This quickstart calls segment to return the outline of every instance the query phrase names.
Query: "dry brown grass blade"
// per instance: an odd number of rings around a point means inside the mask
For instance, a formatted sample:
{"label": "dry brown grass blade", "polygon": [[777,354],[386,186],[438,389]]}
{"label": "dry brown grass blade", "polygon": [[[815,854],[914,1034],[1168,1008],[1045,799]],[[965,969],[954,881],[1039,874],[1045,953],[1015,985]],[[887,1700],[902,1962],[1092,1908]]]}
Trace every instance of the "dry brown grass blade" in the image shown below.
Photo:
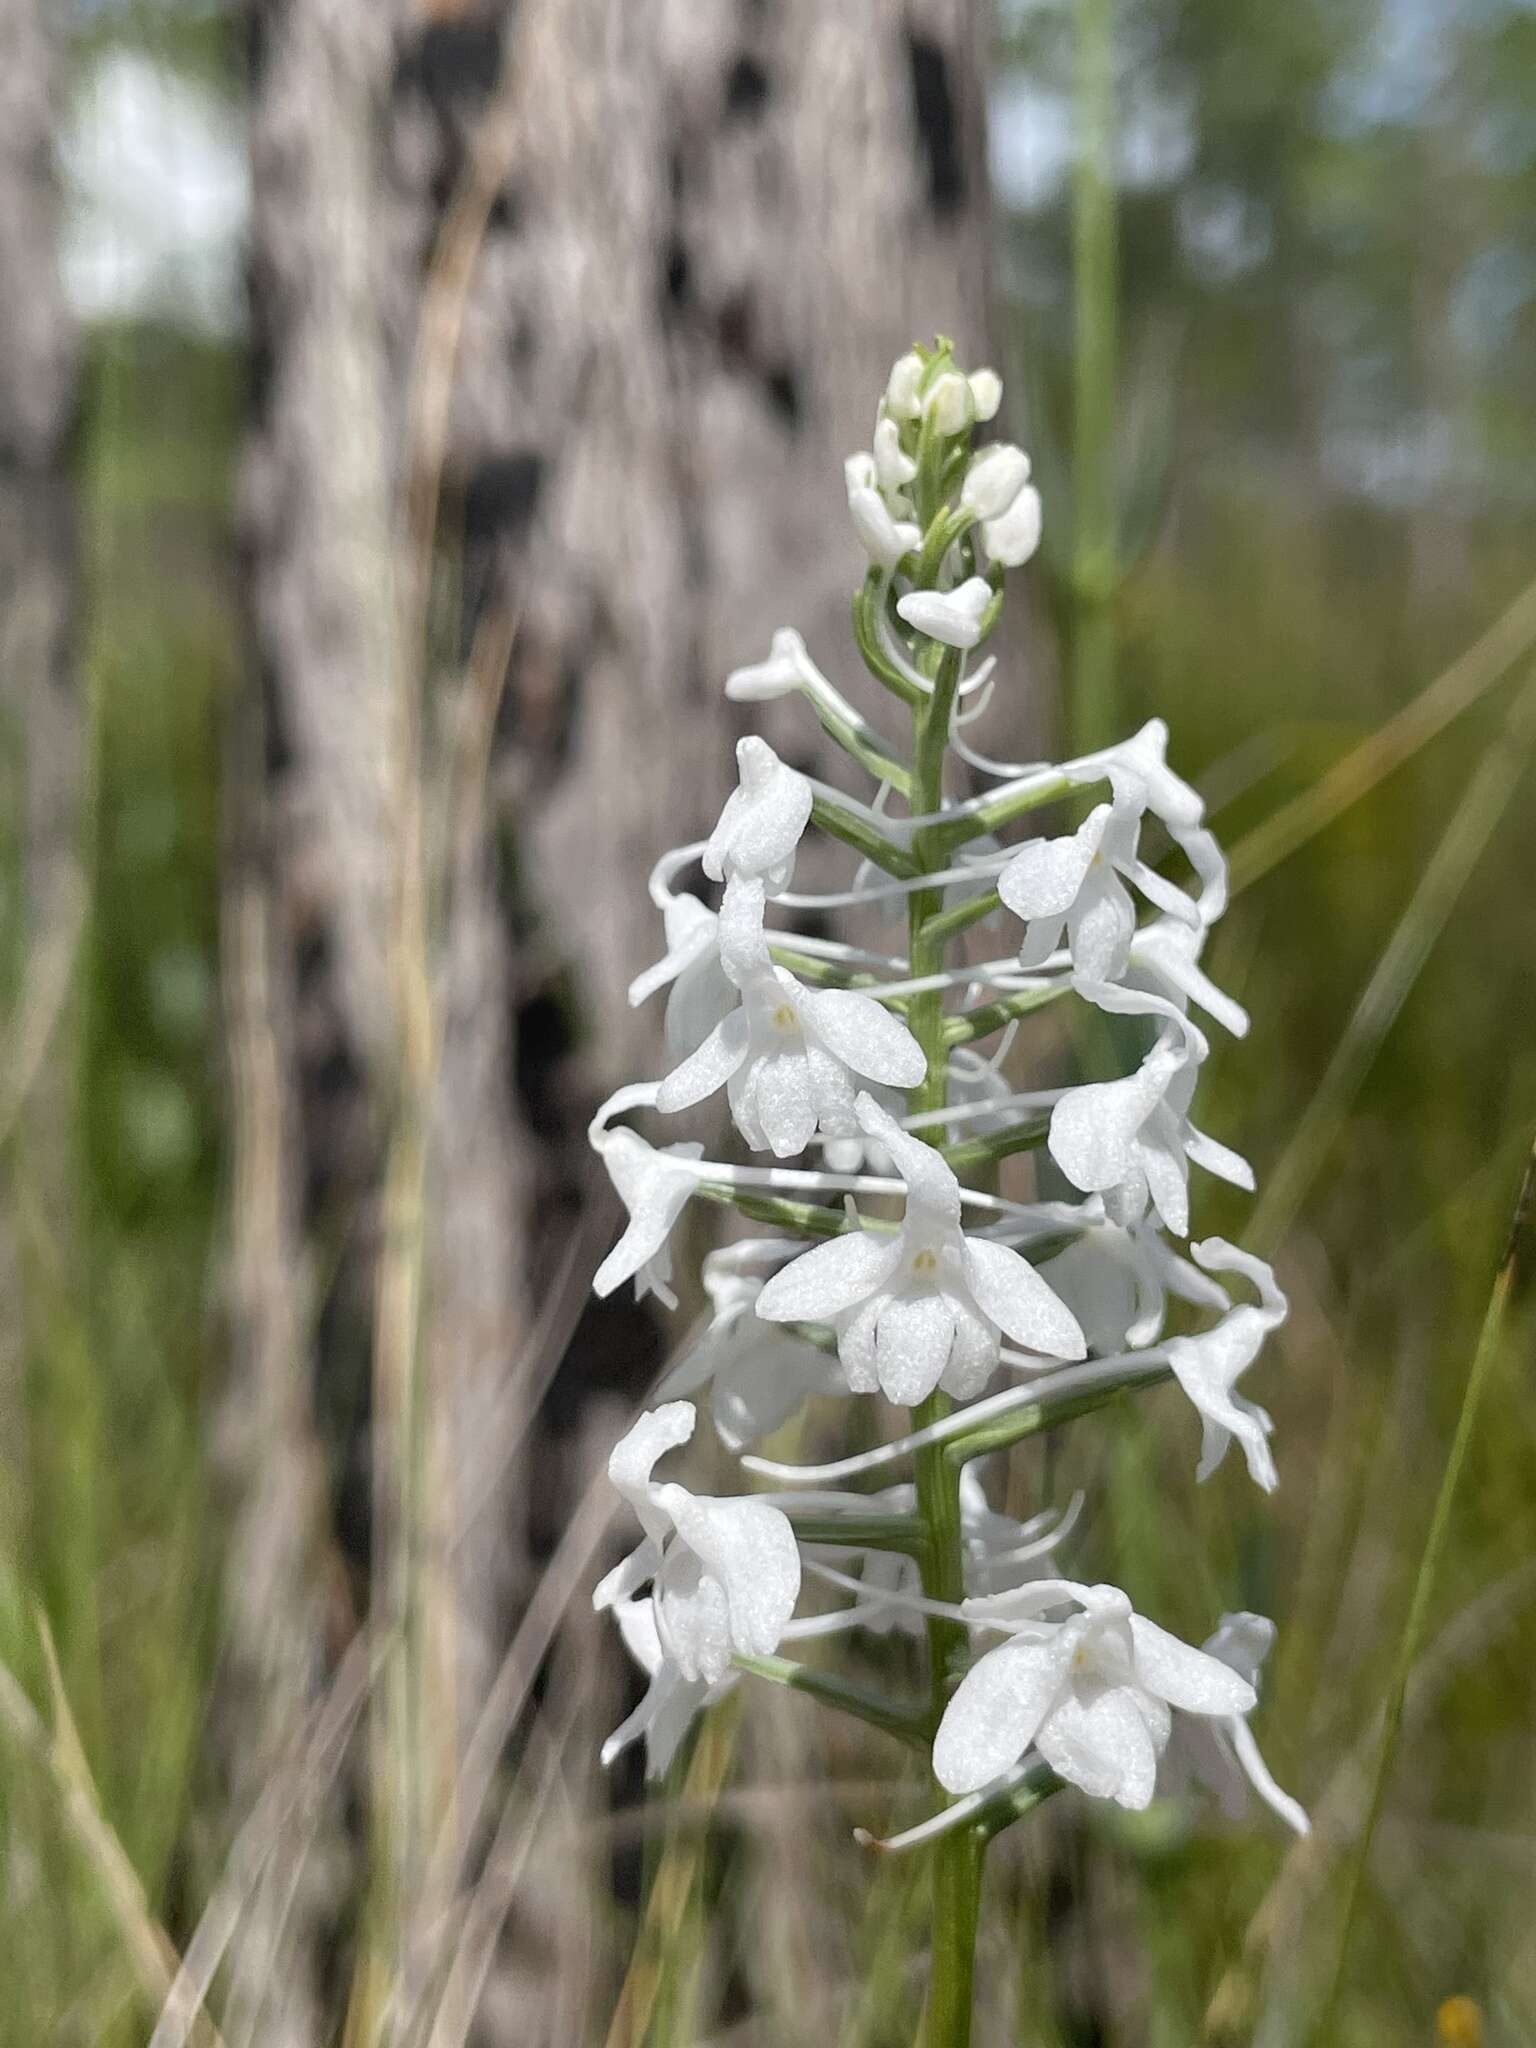
{"label": "dry brown grass blade", "polygon": [[222,1875],[205,1906],[167,1996],[148,2048],[182,2048],[189,2038],[229,1946],[238,1932],[240,1915],[280,1842],[285,1844],[290,1829],[306,1815],[311,1820],[342,1763],[375,1674],[363,1639],[357,1638],[343,1657],[325,1697],[299,1738],[291,1767],[275,1774],[233,1844]]}
{"label": "dry brown grass blade", "polygon": [[[605,2042],[605,2048],[642,2048],[661,1989],[666,1959],[673,1952],[704,1854],[708,1833],[691,1831],[686,1835],[670,1835],[648,1897],[645,1914]],[[720,1703],[705,1720],[687,1769],[681,1796],[684,1805],[713,1809],[733,1759],[740,1700],[739,1693]]]}
{"label": "dry brown grass blade", "polygon": [[1250,832],[1231,852],[1230,869],[1233,891],[1248,887],[1331,824],[1498,683],[1536,641],[1536,582],[1531,582],[1474,644],[1401,710],[1342,759],[1318,781]]}
{"label": "dry brown grass blade", "polygon": [[[40,1613],[38,1618],[55,1719],[51,1733],[9,1668],[0,1663],[0,1719],[19,1748],[33,1757],[52,1783],[62,1816],[86,1864],[93,1870],[146,2002],[157,2011],[169,1995],[182,1961],[174,1945],[150,1909],[142,1884],[116,1832],[103,1813],[66,1696],[50,1631]],[[205,2014],[199,2016],[197,2038],[202,2048],[223,2048],[222,2036]]]}
{"label": "dry brown grass blade", "polygon": [[[593,1480],[543,1571],[493,1683],[462,1759],[457,1789],[457,1840],[472,1840],[484,1812],[504,1751],[571,1598],[581,1583],[617,1508],[604,1474]],[[432,1885],[434,1896],[447,1895],[456,1874],[448,1866],[458,1855],[455,1832],[446,1826],[439,1832]]]}

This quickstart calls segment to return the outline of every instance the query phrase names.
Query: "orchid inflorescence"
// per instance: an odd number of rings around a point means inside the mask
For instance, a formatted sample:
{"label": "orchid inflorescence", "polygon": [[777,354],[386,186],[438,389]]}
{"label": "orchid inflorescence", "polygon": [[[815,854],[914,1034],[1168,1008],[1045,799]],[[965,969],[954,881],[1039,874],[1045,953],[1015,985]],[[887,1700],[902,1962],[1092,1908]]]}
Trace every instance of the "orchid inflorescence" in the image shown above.
{"label": "orchid inflorescence", "polygon": [[[1265,1770],[1247,1723],[1271,1630],[1257,1615],[1229,1615],[1198,1650],[1136,1613],[1119,1589],[1048,1576],[1077,1509],[1020,1524],[988,1504],[978,1461],[1134,1389],[1174,1380],[1200,1415],[1202,1479],[1236,1441],[1257,1484],[1275,1486],[1269,1419],[1237,1386],[1287,1307],[1267,1264],[1217,1237],[1188,1244],[1191,1166],[1251,1190],[1248,1164],[1191,1122],[1191,1100],[1211,1043],[1192,1012],[1239,1036],[1248,1019],[1201,969],[1202,945],[1227,902],[1226,865],[1195,791],[1167,765],[1164,725],[1057,766],[988,760],[966,737],[994,690],[994,662],[971,660],[996,623],[1005,575],[1037,549],[1042,507],[1020,448],[973,440],[1001,403],[995,373],[962,374],[946,341],[898,360],[879,407],[872,448],[846,463],[849,515],[870,563],[853,610],[864,665],[910,720],[910,742],[898,746],[847,700],[789,628],[724,686],[737,703],[798,695],[877,788],[864,803],[793,769],[759,736],[738,743],[739,781],[708,840],[667,853],[650,880],[665,928],[666,956],[632,985],[636,1004],[667,988],[665,1078],[620,1089],[592,1120],[591,1136],[629,1216],[595,1281],[604,1296],[628,1281],[674,1308],[669,1241],[684,1208],[704,1198],[776,1229],[709,1252],[701,1276],[710,1311],[609,1464],[644,1540],[598,1587],[650,1686],[605,1753],[643,1737],[650,1772],[664,1772],[698,1711],[748,1672],[801,1684],[833,1705],[877,1719],[865,1692],[779,1655],[795,1641],[852,1630],[913,1632],[929,1643],[930,1696],[881,1720],[925,1747],[945,1802],[887,1847],[991,1832],[1062,1782],[1133,1809],[1199,1778],[1231,1808],[1247,1783],[1297,1829],[1306,1819]],[[701,1399],[724,1446],[737,1453],[790,1420],[810,1396],[871,1394],[912,1412],[903,1433],[823,1465],[742,1462],[778,1490],[710,1499],[652,1475],[661,1458],[692,1436]],[[1130,1072],[1081,1085],[1017,1091],[1004,1068],[1024,1019],[1069,999],[1116,1019],[1095,1042],[1135,1048]],[[706,1158],[699,1142],[652,1142],[618,1118],[641,1108],[671,1119],[723,1093],[740,1139],[773,1165]],[[795,893],[796,849],[812,823],[859,857],[847,889]],[[1021,1200],[995,1192],[1000,1161],[1040,1146],[1076,1199]],[[906,917],[902,952],[824,937],[827,912],[841,908]],[[1006,831],[1082,791],[1097,799],[1072,831],[1002,845]],[[991,958],[949,963],[956,940],[1002,924]],[[1190,872],[1186,887],[1142,844],[1150,827]],[[806,1579],[845,1603],[795,1618]],[[691,867],[721,888],[717,907],[679,885]],[[1165,1336],[1170,1298],[1205,1328]],[[962,798],[945,787],[949,762],[985,790]]]}

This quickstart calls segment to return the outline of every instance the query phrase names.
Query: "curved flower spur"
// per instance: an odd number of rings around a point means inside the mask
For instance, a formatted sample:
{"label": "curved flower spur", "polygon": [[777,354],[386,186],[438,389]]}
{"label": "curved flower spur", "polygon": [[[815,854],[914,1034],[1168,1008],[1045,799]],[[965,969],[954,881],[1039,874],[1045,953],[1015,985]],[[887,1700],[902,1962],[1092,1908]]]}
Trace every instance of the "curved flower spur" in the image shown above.
{"label": "curved flower spur", "polygon": [[[1022,449],[975,437],[1002,401],[993,371],[963,372],[944,339],[892,368],[868,447],[844,467],[851,523],[868,565],[853,605],[854,640],[886,710],[867,717],[788,627],[726,680],[734,702],[796,698],[872,784],[868,802],[809,779],[753,735],[737,745],[738,782],[709,837],[663,855],[649,890],[665,927],[664,955],[630,990],[637,1003],[666,987],[670,1072],[617,1091],[590,1130],[630,1220],[594,1283],[604,1293],[628,1280],[672,1306],[670,1233],[695,1194],[774,1230],[711,1252],[703,1275],[711,1306],[610,1465],[645,1538],[599,1587],[647,1684],[604,1756],[641,1737],[654,1774],[686,1744],[690,1722],[743,1675],[794,1686],[929,1757],[930,1816],[883,1846],[933,1855],[930,2048],[964,2043],[984,1844],[1061,1785],[1130,1806],[1200,1783],[1230,1806],[1240,1779],[1294,1826],[1305,1818],[1267,1773],[1248,1724],[1269,1624],[1232,1615],[1200,1651],[1144,1618],[1119,1589],[1037,1576],[1078,1528],[1077,1506],[1016,1521],[991,1504],[981,1478],[1021,1440],[1159,1384],[1176,1385],[1202,1420],[1201,1479],[1236,1439],[1259,1486],[1275,1483],[1269,1416],[1235,1387],[1286,1313],[1269,1267],[1219,1238],[1188,1246],[1192,1165],[1248,1189],[1247,1162],[1194,1125],[1191,1108],[1210,1045],[1190,1007],[1239,1036],[1248,1018],[1200,964],[1227,897],[1226,866],[1197,794],[1169,765],[1163,723],[1063,765],[992,763],[961,737],[997,684],[990,659],[969,665],[996,625],[1006,577],[1037,549],[1043,511]],[[687,1442],[706,1389],[717,1436],[732,1453],[790,1422],[806,1400],[845,1389],[908,1410],[871,1446],[814,1467],[744,1456],[744,1468],[795,1490],[709,1499],[651,1477],[661,1452]],[[1036,1013],[1066,1002],[1125,1018],[1116,1045],[1137,1041],[1128,1070],[1042,1091],[1012,1080]],[[920,1698],[889,1697],[839,1677],[823,1651],[796,1662],[786,1648],[852,1632],[926,1639],[927,1681]],[[692,1140],[658,1147],[620,1119],[637,1110],[678,1118],[722,1089],[748,1159],[706,1156]],[[874,951],[826,936],[826,913],[864,903],[906,916],[905,951]],[[796,849],[812,824],[849,850],[848,887],[795,894]],[[1003,1161],[1041,1150],[1078,1198],[1034,1201],[995,1191]],[[1032,836],[1031,816],[1068,799],[1088,806],[1072,829]],[[1259,1296],[1234,1305],[1220,1277],[1234,1274]],[[814,1612],[794,1612],[806,1581],[821,1591]],[[677,886],[700,867],[704,893]]]}

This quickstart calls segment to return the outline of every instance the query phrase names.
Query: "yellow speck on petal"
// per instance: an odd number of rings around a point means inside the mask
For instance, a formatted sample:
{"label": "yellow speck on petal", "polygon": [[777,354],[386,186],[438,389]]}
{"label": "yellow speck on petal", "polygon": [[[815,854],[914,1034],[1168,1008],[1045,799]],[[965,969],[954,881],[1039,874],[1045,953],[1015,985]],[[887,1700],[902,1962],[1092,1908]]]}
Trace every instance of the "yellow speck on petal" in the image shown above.
{"label": "yellow speck on petal", "polygon": [[1436,2020],[1438,2041],[1448,2048],[1482,2048],[1484,2033],[1482,2011],[1475,2001],[1463,1995],[1456,1995],[1445,2000],[1439,2007]]}
{"label": "yellow speck on petal", "polygon": [[794,1009],[789,1003],[780,1003],[773,1012],[773,1023],[781,1030],[786,1031],[796,1027],[797,1017]]}
{"label": "yellow speck on petal", "polygon": [[925,1276],[932,1274],[937,1268],[937,1257],[931,1249],[925,1248],[918,1251],[912,1258],[911,1267],[914,1274]]}

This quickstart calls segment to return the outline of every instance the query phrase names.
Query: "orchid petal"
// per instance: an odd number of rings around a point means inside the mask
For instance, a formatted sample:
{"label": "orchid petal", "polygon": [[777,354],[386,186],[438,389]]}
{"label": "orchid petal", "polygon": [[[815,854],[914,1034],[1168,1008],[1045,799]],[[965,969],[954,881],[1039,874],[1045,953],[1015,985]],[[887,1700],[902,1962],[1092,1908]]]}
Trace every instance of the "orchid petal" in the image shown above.
{"label": "orchid petal", "polygon": [[880,1385],[890,1402],[911,1408],[926,1398],[937,1385],[949,1359],[955,1336],[954,1306],[942,1292],[926,1292],[908,1296],[892,1295],[881,1306],[876,1341],[876,1361]]}
{"label": "orchid petal", "polygon": [[750,1047],[750,1032],[745,1012],[738,1008],[714,1029],[699,1048],[666,1076],[657,1091],[655,1108],[664,1113],[673,1113],[690,1108],[713,1094],[737,1072],[747,1058]]}
{"label": "orchid petal", "polygon": [[1252,1686],[1226,1663],[1180,1640],[1139,1614],[1132,1614],[1129,1621],[1135,1652],[1137,1680],[1172,1706],[1191,1713],[1210,1716],[1248,1713],[1258,1698]]}
{"label": "orchid petal", "polygon": [[765,1502],[749,1499],[707,1499],[676,1491],[683,1496],[671,1507],[678,1533],[723,1589],[728,1607],[731,1642],[739,1652],[757,1655],[773,1654],[798,1598],[801,1579],[800,1553],[791,1525],[782,1511]]}
{"label": "orchid petal", "polygon": [[1031,1264],[1014,1249],[979,1237],[965,1237],[962,1254],[967,1283],[979,1307],[1007,1335],[1029,1350],[1069,1361],[1084,1358],[1088,1352],[1082,1330],[1075,1317]]}
{"label": "orchid petal", "polygon": [[806,1021],[832,1054],[860,1077],[903,1089],[912,1089],[924,1080],[927,1060],[919,1043],[901,1020],[872,998],[853,991],[804,992],[800,1006]]}
{"label": "orchid petal", "polygon": [[937,1780],[953,1795],[977,1790],[1014,1765],[1037,1736],[1063,1686],[1083,1630],[1081,1623],[1067,1623],[1043,1641],[1012,1640],[984,1654],[968,1671],[946,1707],[933,1744],[932,1767]]}
{"label": "orchid petal", "polygon": [[1003,903],[1025,922],[1048,916],[1064,917],[1076,900],[1098,854],[1111,811],[1108,804],[1096,806],[1072,835],[1032,840],[1013,855],[998,877],[998,892]]}
{"label": "orchid petal", "polygon": [[844,1233],[801,1254],[765,1283],[757,1302],[757,1314],[767,1321],[825,1322],[851,1308],[885,1283],[901,1258],[899,1238],[862,1230]]}

